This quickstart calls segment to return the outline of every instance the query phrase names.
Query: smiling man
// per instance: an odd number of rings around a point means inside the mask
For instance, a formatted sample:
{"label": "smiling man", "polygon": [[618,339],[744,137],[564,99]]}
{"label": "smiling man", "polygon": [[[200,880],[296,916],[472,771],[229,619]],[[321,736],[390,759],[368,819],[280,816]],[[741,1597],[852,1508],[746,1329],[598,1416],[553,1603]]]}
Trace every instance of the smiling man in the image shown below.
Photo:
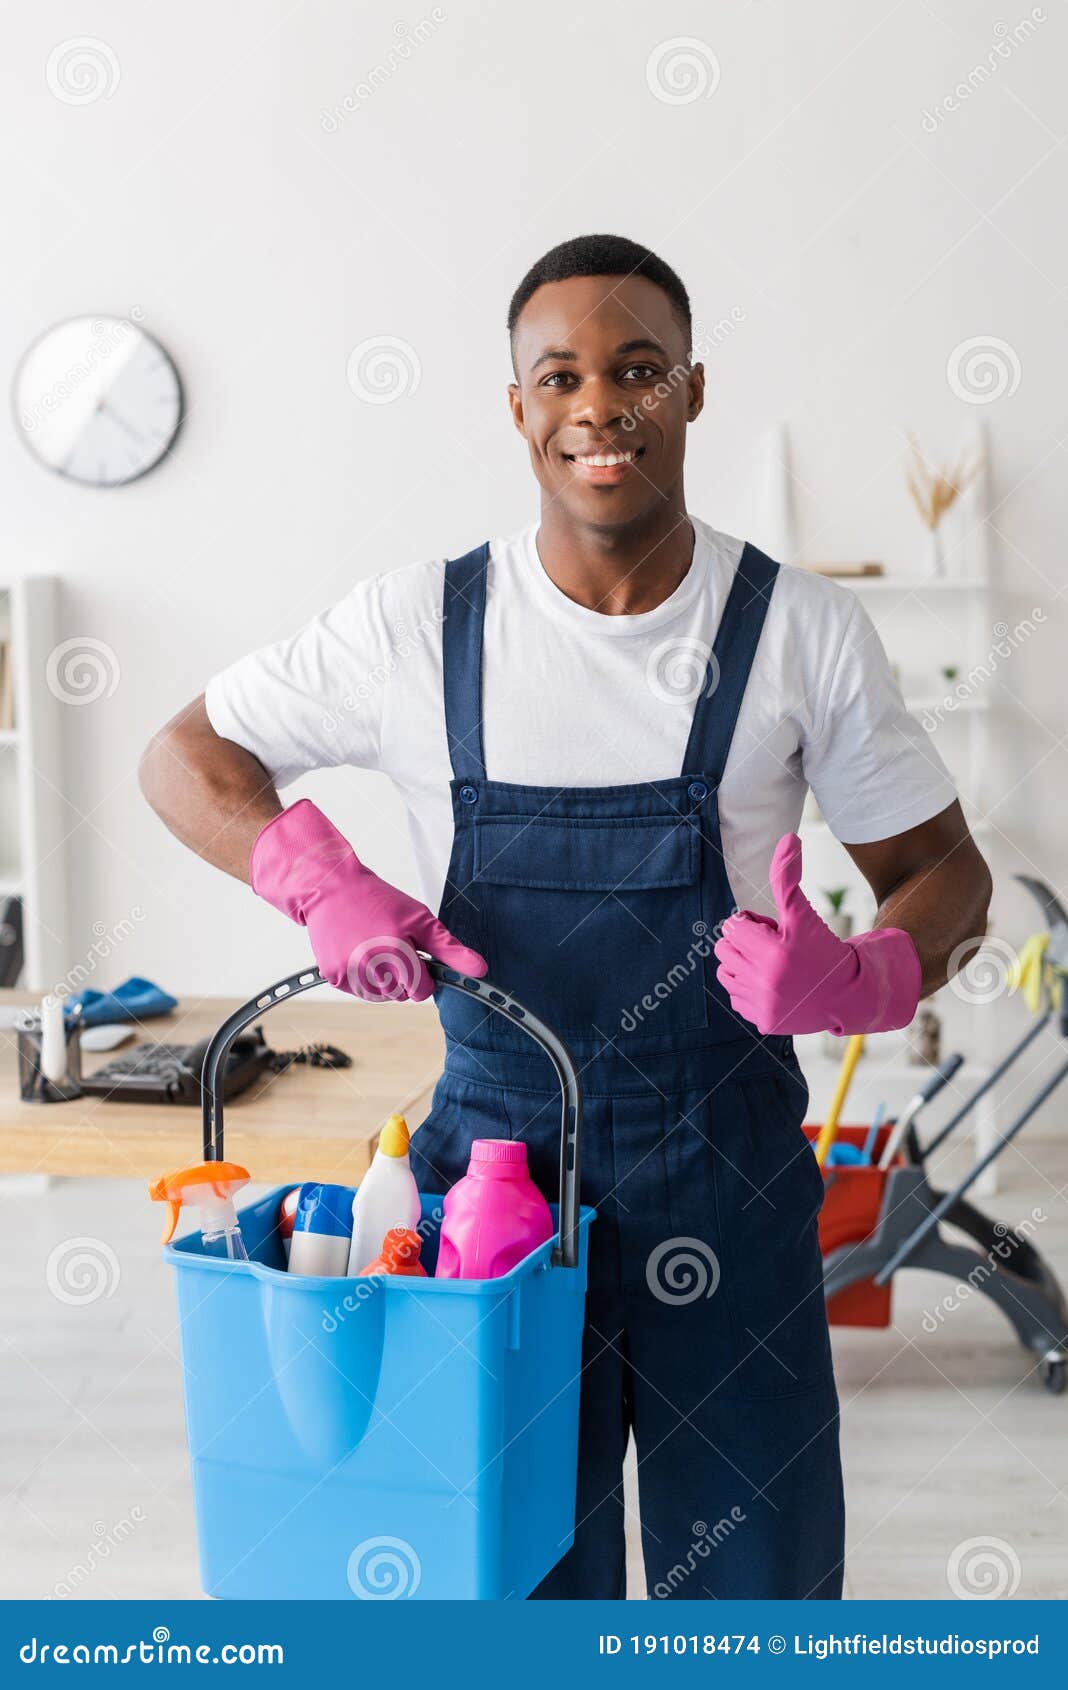
{"label": "smiling man", "polygon": [[[577,1059],[586,1100],[581,1198],[599,1209],[591,1234],[575,1543],[534,1594],[570,1598],[619,1597],[626,1591],[621,1470],[629,1436],[636,1440],[645,1574],[650,1593],[677,1599],[837,1597],[842,1592],[843,1516],[838,1427],[816,1226],[823,1181],[801,1131],[807,1097],[791,1035],[812,1030],[867,1032],[907,1025],[921,995],[943,984],[951,955],[983,933],[990,882],[944,768],[908,715],[870,620],[846,588],[778,564],[687,512],[683,472],[687,431],[703,409],[704,371],[691,361],[690,301],[678,276],[649,250],[616,236],[569,240],[534,265],[511,301],[512,411],[542,493],[538,523],[445,563],[435,559],[363,583],[293,638],[236,662],[152,742],[142,765],[146,795],[178,836],[305,928],[320,968],[333,983],[364,996],[431,995],[420,952],[502,983],[563,1034]],[[422,1190],[443,1191],[465,1171],[472,1138],[521,1137],[545,1194],[554,1195],[559,1104],[552,1072],[519,1030],[455,993],[442,994],[447,1062],[412,1157]],[[404,796],[420,871],[422,901],[383,881],[307,799],[284,809],[276,788],[326,764],[383,770]],[[848,943],[836,938],[803,897],[797,827],[807,786],[876,895],[876,928]],[[709,1523],[728,1519],[730,1536],[706,1554]]]}

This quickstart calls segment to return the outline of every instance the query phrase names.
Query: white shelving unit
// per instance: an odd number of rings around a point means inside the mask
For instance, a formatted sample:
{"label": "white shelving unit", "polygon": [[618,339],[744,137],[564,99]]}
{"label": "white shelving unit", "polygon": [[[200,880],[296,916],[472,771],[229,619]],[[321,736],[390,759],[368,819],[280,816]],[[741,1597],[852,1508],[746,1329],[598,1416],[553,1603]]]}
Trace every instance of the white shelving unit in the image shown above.
{"label": "white shelving unit", "polygon": [[[924,725],[950,771],[960,784],[962,806],[977,839],[992,831],[985,815],[984,776],[989,765],[990,719],[997,695],[989,688],[957,697],[958,679],[941,678],[937,658],[932,661],[935,644],[943,644],[946,662],[954,664],[964,678],[989,655],[995,621],[992,584],[987,576],[972,575],[904,584],[900,578],[873,578],[870,582],[846,581],[862,600],[872,595],[876,602],[868,608],[892,660],[898,665],[907,707]],[[933,599],[938,608],[933,618],[925,614],[925,600]]]}
{"label": "white shelving unit", "polygon": [[[988,456],[985,438],[977,428],[972,443],[982,467],[954,513],[960,544],[951,548],[945,575],[896,574],[838,579],[864,603],[897,670],[908,708],[927,730],[943,761],[959,784],[962,805],[978,840],[995,832],[983,816],[990,799],[984,790],[992,726],[999,703],[995,681],[958,698],[955,688],[990,652],[996,618],[988,555]],[[874,918],[874,901],[866,883],[824,818],[813,814],[811,797],[800,827],[806,846],[805,890],[822,913],[826,912],[824,888],[848,887],[846,906],[859,932]],[[894,1111],[916,1090],[925,1070],[910,1058],[908,1033],[874,1039],[857,1070],[846,1112],[853,1118],[869,1119],[873,1105],[882,1099]],[[960,1048],[968,1060],[945,1097],[924,1117],[929,1127],[948,1114],[990,1071],[979,1058],[989,1048],[990,1028],[979,1019],[991,1011],[942,994],[934,1005],[943,1022],[943,1055]],[[789,444],[785,428],[778,428],[767,438],[761,480],[765,495],[778,476],[779,490],[770,500],[774,532],[765,543],[778,547],[777,556],[797,557],[797,544],[790,493]],[[826,1054],[820,1039],[805,1039],[798,1046],[811,1093],[811,1119],[819,1119],[830,1100],[838,1063]],[[995,1101],[992,1096],[985,1100],[969,1126],[980,1154],[995,1140]],[[979,1190],[994,1190],[992,1169]],[[924,533],[917,523],[917,551],[923,547]],[[941,673],[948,665],[959,671],[951,680]]]}
{"label": "white shelving unit", "polygon": [[6,644],[13,675],[14,726],[0,730],[0,898],[21,897],[25,958],[19,985],[40,991],[59,983],[67,966],[67,887],[61,744],[62,702],[48,686],[48,660],[56,645],[56,580],[48,576],[28,576],[6,583],[0,580],[0,639]]}
{"label": "white shelving unit", "polygon": [[[991,717],[997,703],[996,689],[988,685],[958,697],[956,687],[989,656],[995,621],[990,578],[971,573],[966,576],[926,580],[901,577],[843,578],[841,583],[869,603],[871,617],[898,673],[907,707],[925,729],[960,788],[962,805],[977,838],[992,831],[985,817],[984,775],[989,763]],[[833,833],[824,819],[814,815],[808,806],[801,830],[819,838]],[[840,852],[842,883],[858,890],[864,885],[845,852]],[[958,672],[951,679],[940,672],[951,665]],[[934,615],[928,614],[927,601],[933,599],[938,607]],[[854,892],[853,914],[860,917]]]}

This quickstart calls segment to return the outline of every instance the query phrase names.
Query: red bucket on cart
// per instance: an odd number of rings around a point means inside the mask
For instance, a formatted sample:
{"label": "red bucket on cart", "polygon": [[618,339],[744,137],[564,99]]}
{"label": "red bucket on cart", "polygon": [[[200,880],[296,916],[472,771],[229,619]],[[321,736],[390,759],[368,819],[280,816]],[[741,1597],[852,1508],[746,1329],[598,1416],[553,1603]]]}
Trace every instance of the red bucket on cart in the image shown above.
{"label": "red bucket on cart", "polygon": [[[878,1162],[894,1124],[888,1121],[877,1133],[870,1162],[858,1165],[824,1166],[825,1196],[819,1219],[819,1237],[821,1252],[825,1258],[836,1250],[868,1239],[875,1231],[882,1208],[890,1168],[903,1165],[904,1156],[898,1153],[888,1169],[879,1169]],[[892,1280],[879,1287],[871,1278],[852,1284],[827,1300],[828,1321],[831,1325],[882,1327],[890,1325]],[[837,1129],[836,1141],[862,1149],[869,1136],[868,1125],[843,1125]],[[803,1131],[814,1144],[821,1130],[820,1124],[806,1124]]]}

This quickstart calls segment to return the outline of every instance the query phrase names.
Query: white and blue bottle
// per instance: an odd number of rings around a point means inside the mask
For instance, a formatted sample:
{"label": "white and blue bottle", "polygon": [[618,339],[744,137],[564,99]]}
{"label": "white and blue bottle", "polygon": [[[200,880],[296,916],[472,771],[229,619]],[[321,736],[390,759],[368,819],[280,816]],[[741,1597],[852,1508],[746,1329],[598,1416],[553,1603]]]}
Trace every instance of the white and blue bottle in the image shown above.
{"label": "white and blue bottle", "polygon": [[337,1185],[306,1182],[300,1187],[294,1219],[288,1266],[289,1273],[319,1277],[341,1277],[346,1276],[352,1229],[353,1188]]}

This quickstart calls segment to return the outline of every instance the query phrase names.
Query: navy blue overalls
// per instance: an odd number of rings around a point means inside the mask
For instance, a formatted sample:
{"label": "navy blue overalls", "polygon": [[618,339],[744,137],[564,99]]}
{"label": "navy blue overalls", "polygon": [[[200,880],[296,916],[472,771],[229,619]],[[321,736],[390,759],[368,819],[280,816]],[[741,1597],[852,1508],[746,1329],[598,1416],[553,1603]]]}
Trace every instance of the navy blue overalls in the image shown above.
{"label": "navy blue overalls", "polygon": [[[489,973],[562,1034],[576,1058],[585,1098],[581,1199],[594,1206],[584,1344],[575,1543],[534,1594],[554,1598],[622,1598],[626,1593],[621,1465],[631,1429],[636,1440],[643,1550],[649,1596],[675,1598],[838,1598],[841,1593],[844,1524],[838,1421],[816,1232],[823,1180],[801,1130],[808,1094],[789,1039],[762,1037],[734,1014],[715,976],[714,931],[734,906],[723,860],[717,794],[778,567],[749,545],[738,566],[694,716],[682,773],[651,783],[591,788],[533,787],[486,778],[481,711],[482,644],[489,547],[483,546],[445,566],[444,691],[455,834],[441,917],[455,935],[487,957]],[[439,994],[448,1052],[429,1118],[412,1141],[413,1165],[421,1188],[442,1191],[465,1172],[473,1137],[523,1138],[533,1176],[549,1198],[556,1197],[560,1098],[549,1063],[520,1030],[458,993]]]}

